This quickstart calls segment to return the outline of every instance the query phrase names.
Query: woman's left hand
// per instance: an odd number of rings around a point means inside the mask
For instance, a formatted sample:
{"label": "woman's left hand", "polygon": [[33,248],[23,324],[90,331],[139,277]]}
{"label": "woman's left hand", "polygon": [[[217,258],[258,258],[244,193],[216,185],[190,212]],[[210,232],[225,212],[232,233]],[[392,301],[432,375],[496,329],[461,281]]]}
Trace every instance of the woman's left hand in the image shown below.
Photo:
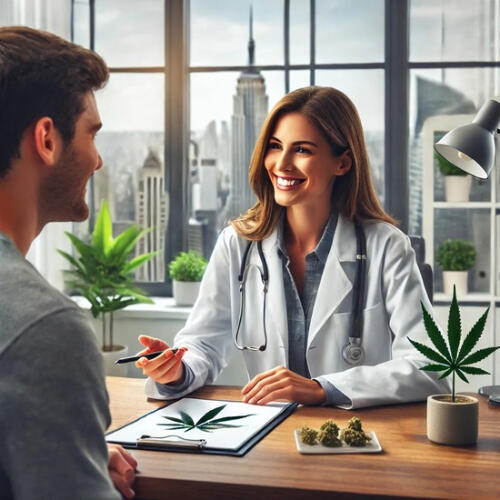
{"label": "woman's left hand", "polygon": [[312,405],[322,404],[326,399],[326,395],[324,390],[318,382],[304,377],[284,367],[280,366],[270,370],[259,374],[252,379],[242,390],[243,402],[262,405],[272,401],[291,401],[303,404]]}

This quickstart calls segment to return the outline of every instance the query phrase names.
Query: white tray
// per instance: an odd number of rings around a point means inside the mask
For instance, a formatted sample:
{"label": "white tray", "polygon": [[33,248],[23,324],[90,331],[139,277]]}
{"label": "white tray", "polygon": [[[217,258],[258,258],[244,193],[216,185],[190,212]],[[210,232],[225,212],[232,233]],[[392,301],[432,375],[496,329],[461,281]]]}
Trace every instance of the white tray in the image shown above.
{"label": "white tray", "polygon": [[310,445],[303,443],[300,437],[300,429],[295,429],[294,434],[297,450],[303,454],[336,454],[359,453],[375,453],[383,451],[374,431],[371,431],[367,434],[371,437],[371,441],[367,445],[360,447],[350,446],[344,443],[338,447],[327,447],[320,444],[314,445]]}

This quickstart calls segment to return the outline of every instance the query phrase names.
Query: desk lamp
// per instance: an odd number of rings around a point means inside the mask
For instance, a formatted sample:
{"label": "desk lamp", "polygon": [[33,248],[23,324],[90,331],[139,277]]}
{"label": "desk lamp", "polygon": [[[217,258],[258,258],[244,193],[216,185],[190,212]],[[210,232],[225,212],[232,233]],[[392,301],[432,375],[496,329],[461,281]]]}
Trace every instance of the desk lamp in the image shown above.
{"label": "desk lamp", "polygon": [[[469,174],[482,179],[487,178],[494,164],[495,154],[495,133],[500,132],[498,128],[500,123],[500,102],[493,100],[488,100],[480,109],[471,123],[451,130],[438,141],[434,147],[437,153],[454,165]],[[484,386],[479,389],[479,394],[490,396],[490,402],[494,402],[496,397],[500,396],[500,385],[494,386]]]}
{"label": "desk lamp", "polygon": [[482,179],[487,178],[494,164],[495,152],[495,145],[494,136],[500,122],[500,102],[493,100],[488,100],[480,109],[471,123],[451,130],[438,141],[434,147],[437,153],[454,165],[469,174]]}

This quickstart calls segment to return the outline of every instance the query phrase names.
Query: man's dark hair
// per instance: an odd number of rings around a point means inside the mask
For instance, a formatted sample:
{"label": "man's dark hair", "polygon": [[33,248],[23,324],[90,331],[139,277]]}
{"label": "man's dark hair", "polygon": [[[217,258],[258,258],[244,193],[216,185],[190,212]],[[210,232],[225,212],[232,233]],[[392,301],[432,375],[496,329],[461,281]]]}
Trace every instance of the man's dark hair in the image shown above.
{"label": "man's dark hair", "polygon": [[65,144],[69,143],[74,137],[76,121],[84,110],[83,97],[87,92],[99,89],[106,83],[109,73],[106,64],[99,55],[50,33],[29,28],[28,27],[0,27],[0,179],[6,175],[14,158],[19,157],[21,139],[27,128],[38,119],[47,116],[52,119]]}

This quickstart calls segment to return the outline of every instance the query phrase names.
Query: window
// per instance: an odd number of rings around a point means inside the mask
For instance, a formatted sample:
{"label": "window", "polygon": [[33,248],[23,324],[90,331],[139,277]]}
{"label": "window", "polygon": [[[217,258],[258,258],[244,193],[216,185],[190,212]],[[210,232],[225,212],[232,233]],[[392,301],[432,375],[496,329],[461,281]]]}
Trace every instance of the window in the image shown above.
{"label": "window", "polygon": [[433,104],[444,84],[452,89],[443,102],[463,95],[475,107],[498,90],[500,59],[498,52],[499,0],[468,1],[464,0],[256,0],[217,0],[148,0],[143,2],[108,0],[74,0],[74,38],[101,53],[112,69],[108,87],[97,96],[104,124],[99,141],[106,169],[96,175],[91,200],[96,211],[103,196],[111,201],[117,226],[135,222],[153,225],[158,231],[146,247],[163,251],[155,268],[137,278],[148,283],[149,292],[161,295],[170,293],[165,264],[179,251],[192,247],[209,256],[218,233],[228,219],[246,210],[254,200],[246,182],[249,158],[258,132],[266,113],[285,92],[310,84],[335,86],[350,96],[359,110],[366,137],[376,189],[387,210],[401,221],[402,229],[421,234],[421,160],[419,154],[418,132],[425,117],[439,110]]}
{"label": "window", "polygon": [[[218,233],[230,219],[246,211],[256,200],[248,184],[248,167],[255,142],[268,111],[288,91],[310,84],[335,86],[349,95],[357,106],[364,124],[377,190],[383,201],[384,194],[384,1],[359,1],[352,12],[352,2],[260,0],[254,0],[248,9],[247,2],[191,0],[190,5],[190,163],[191,196],[188,211],[189,218],[188,233],[190,246],[199,245],[198,250],[209,256]],[[365,34],[363,38],[348,36],[354,29]]]}
{"label": "window", "polygon": [[[496,0],[480,0],[473,2],[466,0],[411,0],[409,12],[410,37],[409,58],[410,96],[409,129],[409,154],[408,169],[410,192],[409,229],[414,234],[422,234],[423,205],[422,200],[423,127],[427,119],[437,115],[474,114],[485,101],[500,94],[500,2]],[[445,210],[440,216],[436,232],[443,234],[453,233],[455,238],[470,239],[459,213],[454,213]],[[472,199],[485,201],[484,192],[489,196],[489,180],[473,179]],[[437,187],[442,183],[442,179],[437,178]],[[483,229],[489,232],[489,223]],[[484,241],[490,239],[478,237]]]}
{"label": "window", "polygon": [[[96,94],[97,104],[104,126],[95,139],[105,167],[94,175],[90,191],[92,211],[90,222],[91,227],[103,200],[107,198],[110,208],[115,234],[132,224],[153,228],[137,245],[137,251],[141,253],[156,250],[160,252],[136,273],[138,282],[153,283],[165,283],[165,244],[168,210],[168,195],[164,187],[165,91],[164,19],[164,0],[146,0],[141,2],[140,15],[137,15],[137,3],[133,0],[103,0],[84,2],[76,0],[74,4],[74,41],[90,46],[104,58],[110,68],[110,77],[107,86]],[[90,23],[90,29],[85,30],[81,19]],[[88,226],[82,225],[80,232],[88,231]]]}

